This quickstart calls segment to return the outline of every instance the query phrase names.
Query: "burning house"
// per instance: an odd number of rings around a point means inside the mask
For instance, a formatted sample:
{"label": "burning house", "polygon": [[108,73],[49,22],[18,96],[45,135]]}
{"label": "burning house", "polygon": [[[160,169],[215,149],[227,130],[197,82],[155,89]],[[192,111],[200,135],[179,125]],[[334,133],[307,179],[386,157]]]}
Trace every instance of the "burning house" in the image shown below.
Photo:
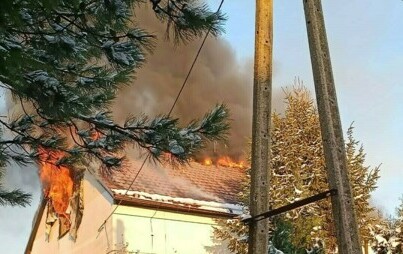
{"label": "burning house", "polygon": [[242,207],[238,203],[238,194],[242,188],[241,182],[245,175],[244,165],[231,162],[227,157],[214,163],[210,159],[201,164],[194,161],[183,167],[173,168],[169,165],[147,163],[139,173],[141,162],[134,162],[132,166],[115,172],[110,177],[103,177],[89,170],[74,174],[66,169],[55,169],[51,164],[43,163],[40,174],[44,185],[44,196],[33,222],[32,230],[25,253],[165,253],[228,253],[223,243],[214,243],[213,230],[217,218],[230,218],[242,213]]}
{"label": "burning house", "polygon": [[[194,71],[188,83],[193,89],[185,89],[172,114],[186,123],[205,113],[208,108],[218,102],[223,102],[231,108],[232,128],[228,140],[225,144],[214,144],[214,151],[218,150],[229,157],[205,159],[202,163],[192,162],[181,168],[173,168],[156,164],[146,164],[132,185],[131,184],[139,170],[142,162],[133,162],[131,167],[116,171],[109,177],[102,177],[89,168],[70,171],[65,168],[54,168],[52,160],[57,161],[57,155],[51,155],[41,166],[40,176],[44,185],[44,196],[33,222],[32,229],[25,253],[125,253],[123,249],[137,253],[226,253],[226,248],[215,252],[214,248],[219,248],[212,237],[217,218],[231,218],[241,213],[242,208],[238,203],[238,194],[242,188],[242,180],[245,175],[245,166],[241,163],[235,163],[229,158],[239,158],[243,156],[246,139],[251,133],[251,125],[252,89],[251,64],[239,65],[232,50],[225,41],[210,38],[199,58],[198,67]],[[142,21],[142,26],[160,36],[153,54],[148,56],[145,65],[136,75],[136,85],[126,87],[120,90],[116,102],[112,107],[113,114],[117,121],[121,121],[134,112],[142,112],[150,117],[167,111],[177,94],[176,84],[181,84],[199,46],[199,41],[191,42],[178,48],[168,40],[164,40],[166,30],[166,26],[144,10],[136,12],[136,18]],[[200,157],[210,156],[212,152],[205,150]]]}

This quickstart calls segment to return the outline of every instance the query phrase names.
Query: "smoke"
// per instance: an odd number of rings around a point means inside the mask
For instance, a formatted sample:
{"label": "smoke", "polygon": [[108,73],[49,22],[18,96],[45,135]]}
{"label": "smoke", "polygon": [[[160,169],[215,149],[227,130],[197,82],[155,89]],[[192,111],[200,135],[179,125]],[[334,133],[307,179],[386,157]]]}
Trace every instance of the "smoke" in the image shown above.
{"label": "smoke", "polygon": [[[247,142],[251,135],[253,76],[253,59],[237,60],[236,55],[227,41],[220,38],[214,38],[210,36],[206,42],[190,77],[172,113],[172,117],[179,118],[184,125],[194,119],[200,118],[217,104],[223,103],[230,108],[231,128],[227,141],[207,145],[200,157],[207,155],[211,157],[228,155],[234,159],[241,159],[245,153]],[[125,87],[118,92],[118,96],[112,108],[116,120],[120,122],[126,119],[128,115],[139,114],[143,113],[151,117],[163,114],[167,114],[173,103],[186,76],[200,46],[202,38],[196,39],[186,44],[182,43],[176,46],[173,40],[166,39],[166,23],[161,22],[154,14],[151,7],[144,3],[143,7],[137,6],[135,18],[140,27],[145,29],[157,37],[155,49],[146,57],[147,61],[141,69],[135,74],[135,78],[129,86]],[[273,107],[282,110],[282,100],[276,99],[284,97],[280,89],[274,89],[273,94]],[[21,106],[17,103],[11,101],[9,96],[8,109],[15,113],[22,112]],[[28,110],[33,107],[27,107]]]}
{"label": "smoke", "polygon": [[[179,118],[185,124],[193,119],[201,117],[218,103],[225,103],[230,108],[231,130],[227,141],[215,144],[211,144],[203,151],[213,158],[215,154],[227,155],[238,159],[243,156],[247,141],[251,135],[253,66],[251,61],[238,63],[230,46],[225,40],[209,37],[206,42],[185,88],[171,116]],[[184,45],[175,45],[172,41],[166,39],[166,24],[161,23],[148,9],[137,9],[137,17],[140,25],[157,36],[156,47],[152,54],[147,57],[147,62],[138,72],[132,85],[121,90],[113,107],[113,111],[117,120],[122,120],[132,112],[141,112],[151,116],[167,114],[173,103],[203,39],[197,39]]]}

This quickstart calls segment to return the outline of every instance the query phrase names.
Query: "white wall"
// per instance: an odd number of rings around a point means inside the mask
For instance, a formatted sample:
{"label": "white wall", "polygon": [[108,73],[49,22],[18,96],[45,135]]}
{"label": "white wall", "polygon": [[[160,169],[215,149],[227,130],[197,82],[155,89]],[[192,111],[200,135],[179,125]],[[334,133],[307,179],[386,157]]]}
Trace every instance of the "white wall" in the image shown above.
{"label": "white wall", "polygon": [[225,246],[216,246],[212,237],[213,233],[214,220],[208,217],[169,212],[158,210],[120,206],[108,221],[102,231],[98,232],[99,227],[115,207],[110,195],[96,180],[93,176],[88,174],[84,179],[84,213],[82,222],[79,228],[76,243],[71,239],[68,234],[58,241],[58,225],[53,226],[49,243],[45,239],[45,230],[46,208],[43,214],[36,235],[31,254],[90,254],[117,253],[113,251],[121,248],[127,242],[129,251],[138,251],[137,254],[148,254],[152,253],[163,254],[173,253],[182,254],[202,254],[207,253],[224,254],[229,253]]}
{"label": "white wall", "polygon": [[98,229],[107,216],[109,215],[113,208],[113,200],[106,190],[98,183],[92,175],[86,174],[84,178],[84,212],[82,222],[78,230],[77,242],[74,242],[67,233],[62,239],[58,240],[58,231],[59,225],[55,225],[52,227],[52,231],[49,242],[45,241],[45,230],[46,208],[40,222],[40,223],[33,246],[32,253],[35,254],[81,254],[106,253],[113,245],[112,222],[110,219],[107,223],[105,229],[98,233]]}
{"label": "white wall", "polygon": [[149,254],[153,253],[160,254],[169,254],[173,253],[180,254],[229,253],[224,246],[215,246],[213,239],[213,227],[215,223],[213,219],[208,217],[182,214],[157,210],[120,206],[113,216],[113,226],[115,234],[116,244],[128,243],[127,250],[140,254]]}

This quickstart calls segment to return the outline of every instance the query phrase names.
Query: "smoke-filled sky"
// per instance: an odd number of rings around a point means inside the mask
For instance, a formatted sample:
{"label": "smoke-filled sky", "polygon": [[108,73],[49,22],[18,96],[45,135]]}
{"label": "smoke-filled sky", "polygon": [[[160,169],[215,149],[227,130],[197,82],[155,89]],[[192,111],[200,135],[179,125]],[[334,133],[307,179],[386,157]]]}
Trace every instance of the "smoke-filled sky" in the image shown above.
{"label": "smoke-filled sky", "polygon": [[[237,54],[232,47],[229,41],[222,38],[215,38],[209,37],[185,87],[172,113],[172,117],[178,117],[182,123],[187,123],[194,119],[200,118],[218,103],[225,103],[230,110],[231,126],[230,134],[226,142],[219,142],[209,145],[197,156],[200,160],[207,156],[212,157],[216,156],[228,155],[236,160],[245,158],[245,146],[251,135],[252,103],[253,59],[246,57],[243,61],[238,61]],[[176,45],[171,41],[166,39],[166,25],[157,20],[150,9],[141,9],[136,12],[137,18],[144,28],[156,35],[158,39],[152,54],[147,57],[147,62],[137,74],[133,86],[126,87],[119,92],[118,99],[113,107],[113,111],[118,120],[124,120],[131,112],[142,112],[150,116],[165,114],[169,111],[179,91],[202,41],[197,40],[180,45]],[[281,108],[282,102],[282,91],[280,87],[274,90],[274,99],[273,103],[276,108]]]}
{"label": "smoke-filled sky", "polygon": [[[250,61],[241,64],[237,63],[235,55],[227,41],[209,37],[195,67],[172,113],[172,117],[177,117],[184,123],[188,123],[193,119],[201,117],[217,103],[224,103],[230,108],[232,121],[231,136],[228,140],[229,144],[225,146],[217,143],[216,147],[222,148],[220,152],[239,157],[243,152],[242,147],[250,133],[252,89],[250,85],[252,81],[250,71],[252,65]],[[121,90],[113,107],[114,114],[117,119],[123,120],[130,114],[134,112],[142,112],[150,116],[162,114],[167,114],[175,99],[200,45],[200,40],[190,42],[185,45],[175,45],[172,41],[166,40],[166,25],[157,20],[150,9],[142,9],[137,11],[137,18],[144,28],[156,35],[158,39],[155,45],[155,49],[152,54],[147,57],[147,62],[137,74],[133,86],[129,86]],[[206,152],[213,153],[213,147],[209,147]]]}
{"label": "smoke-filled sky", "polygon": [[[400,134],[403,129],[403,108],[399,99],[403,97],[403,89],[400,70],[403,65],[403,2],[398,0],[369,1],[347,0],[323,1],[328,35],[343,125],[345,130],[354,120],[355,136],[363,143],[367,156],[367,164],[374,166],[381,164],[381,178],[373,199],[374,204],[385,209],[389,213],[393,213],[399,197],[403,194],[403,158],[401,154],[403,150],[403,139]],[[173,115],[188,120],[204,114],[215,102],[224,102],[231,106],[233,118],[240,119],[233,123],[234,133],[241,145],[250,132],[250,126],[244,122],[250,121],[250,114],[252,87],[252,63],[254,40],[254,1],[234,0],[227,0],[222,7],[228,16],[225,35],[219,39],[209,39],[195,67],[195,71]],[[157,49],[139,74],[133,89],[126,89],[118,101],[125,108],[121,112],[131,113],[141,111],[152,114],[165,113],[172,102],[172,96],[179,88],[200,42],[195,42],[183,47],[174,48],[164,43],[157,44]],[[274,62],[274,94],[275,108],[281,111],[281,87],[292,85],[296,77],[304,81],[305,85],[313,91],[312,75],[307,40],[302,1],[275,1]],[[0,245],[0,253],[23,253],[31,227],[32,219],[38,203],[39,186],[33,170],[13,168],[7,179],[9,185],[17,185],[26,190],[36,192],[35,200],[30,208],[0,208],[1,227],[0,234],[2,241]],[[160,30],[155,20],[148,20],[148,28],[155,33]],[[219,0],[209,0],[213,9],[218,8]],[[159,99],[153,100],[157,94]]]}

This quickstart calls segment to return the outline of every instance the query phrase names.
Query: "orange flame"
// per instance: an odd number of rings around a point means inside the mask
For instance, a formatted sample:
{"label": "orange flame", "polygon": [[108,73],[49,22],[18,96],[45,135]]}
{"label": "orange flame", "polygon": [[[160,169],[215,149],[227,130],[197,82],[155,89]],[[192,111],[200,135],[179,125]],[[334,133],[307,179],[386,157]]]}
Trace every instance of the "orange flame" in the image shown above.
{"label": "orange flame", "polygon": [[245,162],[242,161],[238,162],[233,161],[230,157],[226,156],[219,158],[217,162],[218,165],[226,167],[240,168],[244,168],[246,167]]}
{"label": "orange flame", "polygon": [[91,139],[93,140],[97,140],[101,138],[101,133],[95,130],[92,130],[90,134]]}
{"label": "orange flame", "polygon": [[205,160],[204,158],[203,164],[207,166],[213,165],[211,164],[213,163],[212,160],[210,158],[206,158]]}
{"label": "orange flame", "polygon": [[73,190],[73,182],[70,169],[64,166],[57,166],[56,163],[60,159],[65,155],[61,152],[53,151],[49,151],[40,147],[39,151],[40,153],[39,157],[40,161],[40,177],[43,187],[44,195],[50,200],[53,207],[56,213],[62,216],[67,216],[66,213]]}
{"label": "orange flame", "polygon": [[[218,158],[215,164],[221,166],[226,167],[239,168],[243,169],[247,167],[247,164],[243,161],[239,161],[237,162],[233,160],[228,156],[223,156],[219,158]],[[211,166],[213,164],[213,160],[210,158],[205,158],[203,162],[203,165],[207,166]]]}

